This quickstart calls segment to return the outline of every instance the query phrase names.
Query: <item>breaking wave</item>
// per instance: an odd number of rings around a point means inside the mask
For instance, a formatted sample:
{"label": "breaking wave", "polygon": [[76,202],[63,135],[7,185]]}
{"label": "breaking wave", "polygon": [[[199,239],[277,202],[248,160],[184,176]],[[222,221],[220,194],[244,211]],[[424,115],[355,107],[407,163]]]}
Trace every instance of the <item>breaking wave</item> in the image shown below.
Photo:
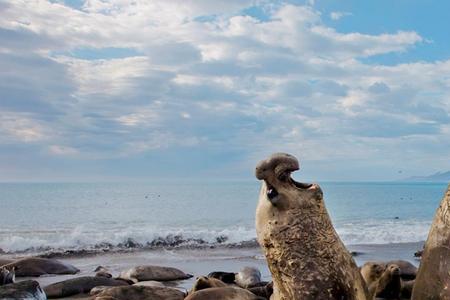
{"label": "breaking wave", "polygon": [[139,228],[91,230],[82,227],[78,227],[72,230],[46,231],[47,230],[11,232],[0,231],[0,253],[12,254],[17,253],[35,253],[43,255],[78,255],[101,252],[123,251],[140,249],[195,248],[200,248],[221,246],[228,247],[253,247],[257,245],[255,238],[256,235],[254,229],[247,229],[243,227],[238,227],[220,230],[184,230],[180,229],[164,230],[143,230]]}
{"label": "breaking wave", "polygon": [[[79,255],[102,252],[127,251],[142,249],[163,249],[186,248],[192,249],[214,247],[257,247],[255,228],[237,227],[232,227],[220,230],[209,229],[157,229],[125,228],[91,229],[83,227],[78,227],[74,229],[55,230],[13,231],[0,231],[0,253],[12,254],[17,253],[32,253],[46,256],[69,255]],[[402,221],[398,220],[381,221],[377,220],[369,220],[362,222],[342,222],[335,225],[338,232],[345,244],[380,244],[418,242],[425,240],[429,231],[430,222],[407,220]]]}

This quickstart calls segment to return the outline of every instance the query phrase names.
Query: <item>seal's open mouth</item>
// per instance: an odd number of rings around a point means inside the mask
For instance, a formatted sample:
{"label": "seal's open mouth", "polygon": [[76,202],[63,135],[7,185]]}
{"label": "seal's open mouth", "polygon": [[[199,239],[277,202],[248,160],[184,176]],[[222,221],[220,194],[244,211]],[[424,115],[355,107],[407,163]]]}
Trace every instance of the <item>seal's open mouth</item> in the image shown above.
{"label": "seal's open mouth", "polygon": [[[285,173],[281,175],[277,178],[281,181],[287,182],[296,188],[302,190],[306,190],[312,187],[313,185],[314,184],[298,182],[294,180],[290,177],[290,173]],[[278,196],[278,192],[275,187],[271,185],[266,181],[267,188],[267,192],[266,192],[268,199],[272,201],[273,200]]]}

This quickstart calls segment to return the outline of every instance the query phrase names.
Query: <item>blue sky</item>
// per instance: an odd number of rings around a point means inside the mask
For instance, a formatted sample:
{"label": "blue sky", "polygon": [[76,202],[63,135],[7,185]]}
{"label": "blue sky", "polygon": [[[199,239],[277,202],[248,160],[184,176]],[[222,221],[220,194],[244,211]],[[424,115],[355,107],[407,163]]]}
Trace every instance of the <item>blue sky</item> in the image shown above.
{"label": "blue sky", "polygon": [[403,0],[357,1],[320,0],[312,1],[182,1],[70,0],[36,1],[0,1],[0,181],[87,181],[181,179],[253,179],[253,169],[257,162],[273,152],[289,152],[300,158],[302,169],[298,176],[304,180],[392,180],[450,169],[450,41],[447,37],[450,20],[446,15],[450,8],[448,1]]}

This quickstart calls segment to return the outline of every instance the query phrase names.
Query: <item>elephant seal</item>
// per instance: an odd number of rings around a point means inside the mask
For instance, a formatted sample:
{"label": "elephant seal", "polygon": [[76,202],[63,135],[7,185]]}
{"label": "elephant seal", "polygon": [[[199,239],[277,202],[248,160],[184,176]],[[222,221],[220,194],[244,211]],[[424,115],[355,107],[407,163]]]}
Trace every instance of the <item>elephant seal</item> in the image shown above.
{"label": "elephant seal", "polygon": [[397,265],[400,269],[400,277],[404,280],[413,280],[416,278],[417,272],[417,268],[413,264],[408,261],[402,260],[392,260],[385,263],[386,266],[393,264]]}
{"label": "elephant seal", "polygon": [[167,281],[182,280],[191,278],[194,275],[187,274],[180,270],[175,268],[149,265],[139,266],[135,267],[123,272],[119,276],[119,278],[132,281],[136,283],[140,281]]}
{"label": "elephant seal", "polygon": [[368,286],[380,278],[385,269],[385,265],[383,263],[373,262],[370,261],[365,263],[364,264],[360,269],[361,274],[363,278],[367,285]]}
{"label": "elephant seal", "polygon": [[156,287],[154,286],[159,287],[167,287],[164,284],[158,281],[142,281],[140,282],[132,284],[135,286],[151,286]]}
{"label": "elephant seal", "polygon": [[201,290],[191,294],[186,297],[185,300],[210,300],[214,299],[227,300],[265,300],[265,298],[260,297],[244,289],[236,287],[219,287],[215,288],[210,288]]}
{"label": "elephant seal", "polygon": [[[422,256],[412,293],[412,300],[450,299],[450,294],[448,290],[450,283],[450,220],[450,184],[435,214]],[[449,298],[443,298],[446,293]]]}
{"label": "elephant seal", "polygon": [[93,287],[89,292],[90,295],[93,296],[94,296],[100,293],[109,288],[113,288],[110,286],[95,286],[97,287]]}
{"label": "elephant seal", "polygon": [[2,267],[0,267],[0,286],[2,285],[14,283],[15,281],[15,268],[13,267],[11,271],[6,268]]}
{"label": "elephant seal", "polygon": [[77,274],[80,270],[69,264],[64,263],[57,260],[51,259],[42,258],[34,257],[30,257],[17,260],[2,266],[8,269],[15,268],[15,277],[37,277],[42,275],[53,274],[59,275],[68,274]]}
{"label": "elephant seal", "polygon": [[223,272],[217,271],[219,272],[212,272],[207,275],[207,277],[219,279],[225,283],[231,284],[236,282],[235,281],[236,273],[227,272]]}
{"label": "elephant seal", "polygon": [[83,277],[74,278],[51,284],[43,288],[48,298],[57,298],[66,297],[78,294],[89,293],[94,287],[101,286],[129,286],[125,281],[102,277],[83,276]]}
{"label": "elephant seal", "polygon": [[386,267],[386,268],[380,278],[376,281],[375,296],[380,298],[400,300],[401,290],[402,286],[400,274],[401,270],[398,266],[399,265],[391,264]]}
{"label": "elephant seal", "polygon": [[273,300],[311,300],[322,299],[367,300],[368,292],[363,279],[352,257],[338,236],[332,224],[324,204],[322,189],[316,184],[309,184],[296,182],[290,177],[290,173],[299,169],[299,164],[296,158],[288,154],[277,153],[259,163],[256,168],[256,178],[263,181],[256,213],[256,228],[258,240],[264,251],[274,281],[274,292],[272,296]]}
{"label": "elephant seal", "polygon": [[264,286],[254,287],[248,288],[249,291],[256,295],[266,299],[270,299],[270,298],[273,293],[273,282],[269,282],[271,283],[268,283]]}
{"label": "elephant seal", "polygon": [[253,286],[254,286],[260,282],[261,282],[261,274],[259,270],[255,268],[251,267],[245,267],[237,273],[235,277],[235,283],[239,286],[243,288],[247,288]]}
{"label": "elephant seal", "polygon": [[110,273],[108,269],[102,266],[98,266],[94,271],[96,273],[95,276],[97,277],[101,277],[112,278],[112,274]]}
{"label": "elephant seal", "polygon": [[166,287],[137,286],[133,285],[129,286],[114,287],[106,289],[96,295],[95,300],[104,300],[108,299],[123,300],[138,300],[142,299],[161,300],[184,300],[185,294],[177,289]]}
{"label": "elephant seal", "polygon": [[225,287],[228,285],[227,284],[220,280],[215,278],[209,277],[199,276],[196,280],[193,287],[192,288],[189,292],[189,294],[195,293],[197,291],[209,288],[220,287]]}
{"label": "elephant seal", "polygon": [[402,280],[401,294],[401,298],[404,299],[411,299],[413,289],[415,280],[410,280],[406,281]]}
{"label": "elephant seal", "polygon": [[0,257],[0,267],[4,265],[6,265],[11,263],[15,260],[9,259],[1,259]]}
{"label": "elephant seal", "polygon": [[40,287],[39,282],[32,280],[28,280],[15,283],[0,286],[0,299],[12,299],[33,300],[46,300],[47,298],[45,294]]}

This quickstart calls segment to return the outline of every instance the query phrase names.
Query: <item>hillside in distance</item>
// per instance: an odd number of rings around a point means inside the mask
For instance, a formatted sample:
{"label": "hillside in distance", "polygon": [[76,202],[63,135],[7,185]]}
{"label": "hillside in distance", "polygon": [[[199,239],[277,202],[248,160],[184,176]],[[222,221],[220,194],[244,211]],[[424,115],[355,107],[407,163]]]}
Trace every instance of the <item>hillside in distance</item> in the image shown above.
{"label": "hillside in distance", "polygon": [[447,172],[438,172],[434,174],[426,176],[414,176],[404,179],[404,181],[426,182],[450,182],[450,171],[445,171]]}

